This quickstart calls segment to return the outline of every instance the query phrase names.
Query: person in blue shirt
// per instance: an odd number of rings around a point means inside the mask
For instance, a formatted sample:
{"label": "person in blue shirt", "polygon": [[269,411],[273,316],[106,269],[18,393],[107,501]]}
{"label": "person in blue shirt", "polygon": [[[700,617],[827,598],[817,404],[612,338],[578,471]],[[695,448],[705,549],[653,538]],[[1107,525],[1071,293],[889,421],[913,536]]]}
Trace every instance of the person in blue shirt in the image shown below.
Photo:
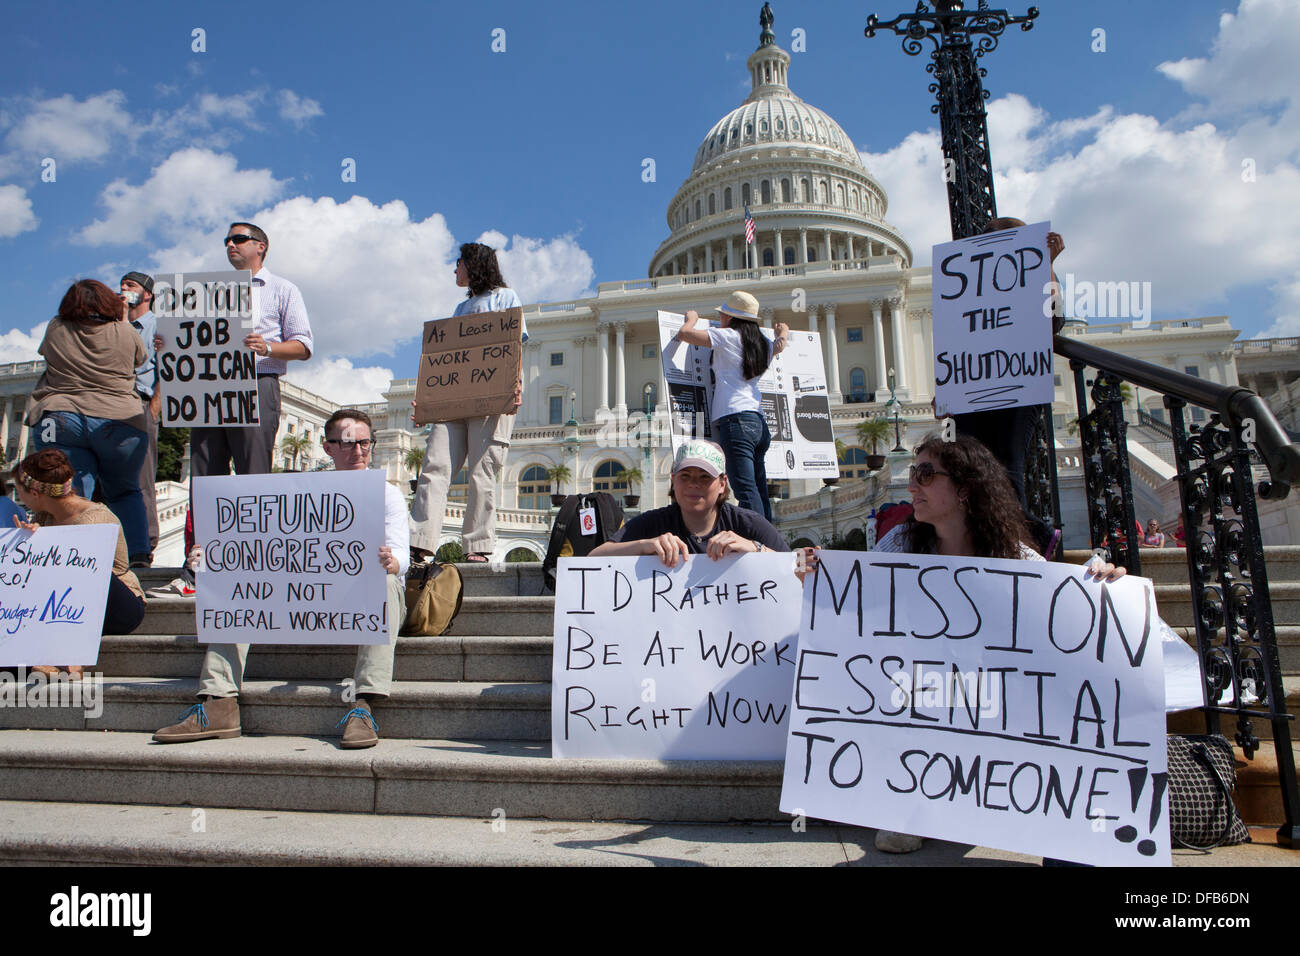
{"label": "person in blue shirt", "polygon": [[[508,451],[515,411],[509,413],[434,423],[428,436],[425,455],[411,508],[411,556],[413,561],[428,560],[438,549],[447,497],[452,477],[465,467],[469,484],[462,529],[463,549],[470,562],[488,562],[495,545],[494,487]],[[453,317],[476,313],[501,311],[522,306],[517,294],[506,286],[494,249],[479,243],[462,244],[455,268],[456,285],[467,290],[467,298],[456,307]],[[522,381],[516,383],[514,410],[522,404]],[[522,341],[528,340],[527,329],[522,327]]]}

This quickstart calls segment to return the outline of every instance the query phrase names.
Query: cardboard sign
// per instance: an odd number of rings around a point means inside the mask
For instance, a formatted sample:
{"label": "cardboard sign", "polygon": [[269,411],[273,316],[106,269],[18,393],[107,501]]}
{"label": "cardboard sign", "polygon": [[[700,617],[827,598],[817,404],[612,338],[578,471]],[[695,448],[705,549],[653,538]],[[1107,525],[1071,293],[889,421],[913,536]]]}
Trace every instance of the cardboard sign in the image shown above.
{"label": "cardboard sign", "polygon": [[1084,579],[1082,567],[1050,563],[901,554],[822,551],[818,572],[806,583],[781,808],[785,812],[1092,864],[1168,865],[1170,861],[1161,637],[1149,580],[1128,577],[1110,585]]}
{"label": "cardboard sign", "polygon": [[934,270],[932,300],[937,414],[944,415],[1050,403],[1054,400],[1053,365],[1053,339],[1050,298],[1051,265],[1045,239],[1051,224],[1045,222],[933,246]]}
{"label": "cardboard sign", "polygon": [[157,352],[157,366],[160,385],[162,425],[172,427],[253,427],[259,424],[256,355],[242,343],[252,326],[252,271],[243,271],[165,275],[156,278],[153,305],[164,347]]}
{"label": "cardboard sign", "polygon": [[385,498],[383,472],[360,471],[206,477],[195,477],[193,484],[196,542],[204,548],[204,565],[197,575],[196,623],[199,642],[370,645],[389,642],[385,573],[377,553],[384,540]]}
{"label": "cardboard sign", "polygon": [[781,759],[785,752],[800,607],[800,582],[793,572],[794,554],[765,552],[713,560],[697,554],[670,570],[656,557],[561,558],[556,585],[552,715],[552,752],[555,757],[675,759]]}
{"label": "cardboard sign", "polygon": [[[758,379],[761,408],[772,436],[764,462],[768,479],[839,476],[824,365],[818,333],[791,330],[786,348],[773,359],[766,372]],[[671,421],[670,433],[674,451],[685,441],[696,436],[716,441],[712,426],[713,379],[708,348],[684,344],[675,337],[685,321],[683,315],[658,311],[663,366]],[[774,329],[760,329],[770,341],[774,336]],[[703,319],[696,329],[708,329],[709,322]]]}
{"label": "cardboard sign", "polygon": [[522,309],[516,307],[504,311],[477,313],[426,322],[416,389],[414,420],[417,425],[474,417],[513,413],[515,388],[520,379],[522,352]]}
{"label": "cardboard sign", "polygon": [[0,666],[14,667],[84,665],[97,662],[109,584],[120,529],[116,524],[43,527],[35,532],[16,529],[0,530]]}

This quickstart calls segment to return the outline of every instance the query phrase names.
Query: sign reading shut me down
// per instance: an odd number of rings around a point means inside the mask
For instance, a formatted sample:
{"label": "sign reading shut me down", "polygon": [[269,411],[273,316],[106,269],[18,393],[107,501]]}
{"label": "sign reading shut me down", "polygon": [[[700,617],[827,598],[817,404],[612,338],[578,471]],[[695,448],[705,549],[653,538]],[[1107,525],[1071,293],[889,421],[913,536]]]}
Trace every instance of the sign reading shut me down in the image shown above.
{"label": "sign reading shut me down", "polygon": [[516,386],[520,379],[522,348],[522,310],[516,307],[504,311],[477,313],[426,322],[416,388],[414,422],[418,425],[473,417],[513,413]]}
{"label": "sign reading shut me down", "polygon": [[781,807],[786,812],[1087,863],[1131,865],[1170,864],[1161,641],[1149,582],[1128,577],[1110,585],[1084,577],[1083,568],[1049,563],[951,557],[821,552],[818,572],[805,589]]}

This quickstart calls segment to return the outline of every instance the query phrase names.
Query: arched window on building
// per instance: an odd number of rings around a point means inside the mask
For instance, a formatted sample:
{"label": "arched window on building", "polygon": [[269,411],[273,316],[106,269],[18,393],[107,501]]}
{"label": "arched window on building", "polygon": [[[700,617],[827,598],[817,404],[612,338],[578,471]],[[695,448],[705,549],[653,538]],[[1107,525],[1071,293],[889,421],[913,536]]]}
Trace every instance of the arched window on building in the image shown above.
{"label": "arched window on building", "polygon": [[791,184],[789,178],[783,178],[781,181],[781,201],[785,203],[790,203],[792,198],[791,191]]}
{"label": "arched window on building", "polygon": [[547,475],[546,469],[541,465],[532,465],[525,469],[521,474],[518,487],[518,509],[547,510],[550,505],[551,482]]}
{"label": "arched window on building", "polygon": [[752,123],[748,123],[745,125],[744,132],[746,137],[752,137],[754,132],[754,128]]}
{"label": "arched window on building", "polygon": [[857,403],[865,402],[867,399],[865,370],[859,367],[855,367],[850,370],[850,393],[849,398],[850,402]]}
{"label": "arched window on building", "polygon": [[732,192],[731,187],[727,187],[724,189],[723,200],[723,206],[724,210],[730,210],[732,207]]}
{"label": "arched window on building", "polygon": [[762,264],[766,267],[770,267],[774,266],[774,254],[772,248],[767,248],[763,250]]}
{"label": "arched window on building", "polygon": [[771,201],[771,185],[769,180],[765,179],[761,181],[760,189],[761,201],[764,204],[769,204]]}
{"label": "arched window on building", "polygon": [[694,219],[699,220],[701,216],[701,203],[699,199],[696,199],[694,205]]}
{"label": "arched window on building", "polygon": [[808,256],[808,262],[810,263],[818,261],[818,255],[815,246],[809,245],[807,250]]}
{"label": "arched window on building", "polygon": [[842,207],[845,205],[845,189],[843,184],[841,183],[836,184],[836,190],[837,204]]}
{"label": "arched window on building", "polygon": [[768,123],[766,119],[762,119],[760,123],[759,129],[761,134],[768,134],[769,129]]}
{"label": "arched window on building", "polygon": [[616,460],[606,460],[597,467],[593,474],[593,491],[617,492],[627,493],[627,482],[617,482],[614,477],[620,472],[624,470],[624,466]]}
{"label": "arched window on building", "polygon": [[716,194],[710,193],[708,197],[708,214],[713,216],[716,212]]}
{"label": "arched window on building", "polygon": [[751,187],[749,183],[744,183],[742,186],[742,202],[745,206],[751,204],[752,198]]}
{"label": "arched window on building", "polygon": [[823,204],[827,204],[829,202],[828,197],[828,185],[826,180],[821,180],[818,184],[818,201]]}
{"label": "arched window on building", "polygon": [[784,248],[783,257],[783,261],[785,265],[795,265],[795,251],[793,247],[788,246]]}
{"label": "arched window on building", "polygon": [[867,477],[871,473],[866,464],[867,452],[859,446],[851,446],[845,449],[839,460],[839,473],[842,481],[861,480]]}
{"label": "arched window on building", "polygon": [[812,200],[810,181],[806,178],[802,180],[801,192],[802,190],[802,201],[809,204]]}

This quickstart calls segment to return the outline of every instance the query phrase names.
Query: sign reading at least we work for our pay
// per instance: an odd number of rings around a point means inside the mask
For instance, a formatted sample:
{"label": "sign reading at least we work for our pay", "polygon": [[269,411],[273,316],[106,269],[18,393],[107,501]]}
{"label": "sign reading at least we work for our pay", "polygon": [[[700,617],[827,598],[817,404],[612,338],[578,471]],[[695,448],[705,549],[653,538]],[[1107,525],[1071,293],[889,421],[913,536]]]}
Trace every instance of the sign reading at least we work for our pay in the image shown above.
{"label": "sign reading at least we work for our pay", "polygon": [[110,579],[120,529],[115,523],[41,528],[35,532],[12,528],[0,531],[0,666],[21,667],[44,665],[92,664],[97,661]]}
{"label": "sign reading at least we work for our pay", "polygon": [[522,351],[522,309],[516,307],[504,311],[477,313],[426,322],[416,388],[414,422],[418,425],[473,417],[513,413],[515,389],[520,380]]}
{"label": "sign reading at least we work for our pay", "polygon": [[196,542],[203,547],[203,567],[197,579],[196,625],[200,642],[369,645],[389,643],[385,574],[377,553],[384,540],[385,508],[384,474],[378,470],[209,477],[193,479]]}
{"label": "sign reading at least we work for our pay", "polygon": [[245,271],[159,275],[155,281],[153,306],[163,344],[156,357],[160,388],[162,425],[173,427],[253,427],[259,424],[256,357],[242,342],[252,327],[252,271]]}
{"label": "sign reading at least we work for our pay", "polygon": [[822,552],[815,577],[805,588],[781,806],[785,812],[1092,864],[1166,865],[1170,863],[1165,736],[1165,700],[1160,631],[1149,580],[1128,577],[1110,585],[1085,576],[1083,567],[1051,563],[899,554]]}
{"label": "sign reading at least we work for our pay", "polygon": [[800,587],[791,553],[766,553],[713,560],[696,554],[669,570],[657,557],[561,558],[557,572],[552,703],[552,752],[555,757],[670,759],[781,759],[784,754],[799,621]]}
{"label": "sign reading at least we work for our pay", "polygon": [[1051,267],[1046,238],[1051,225],[1045,222],[933,246],[934,270],[932,300],[937,414],[944,415],[993,410],[1000,408],[1052,403],[1054,397],[1052,328],[1050,296]]}

